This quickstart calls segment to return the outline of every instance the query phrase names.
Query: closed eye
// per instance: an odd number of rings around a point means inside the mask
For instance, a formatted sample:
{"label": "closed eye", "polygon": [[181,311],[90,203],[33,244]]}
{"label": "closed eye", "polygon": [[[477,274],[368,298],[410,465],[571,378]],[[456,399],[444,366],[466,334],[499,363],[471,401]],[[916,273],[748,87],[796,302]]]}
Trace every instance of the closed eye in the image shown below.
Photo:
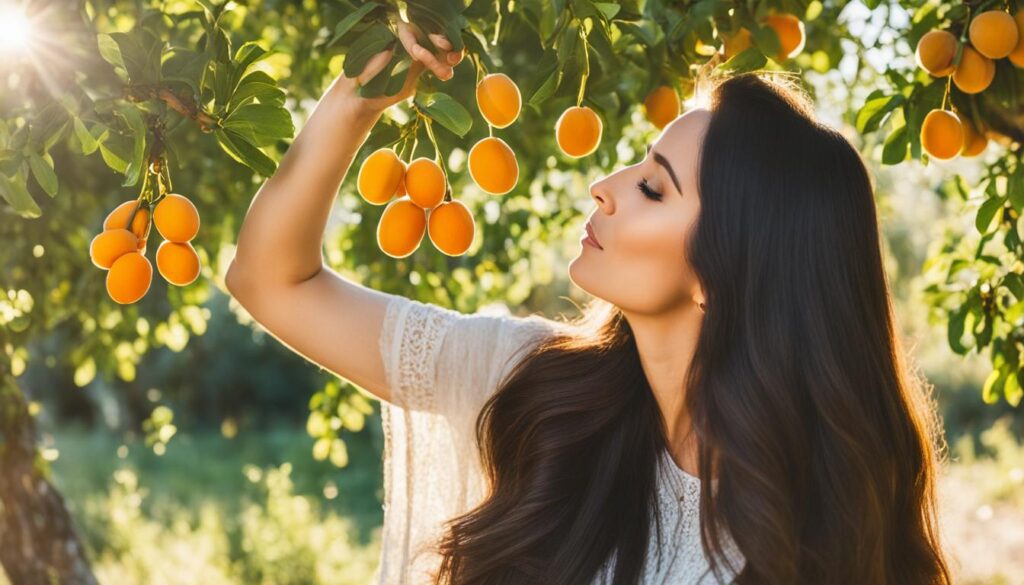
{"label": "closed eye", "polygon": [[637,188],[649,199],[656,201],[662,201],[662,194],[652,189],[649,185],[646,178],[642,178],[641,180],[637,182]]}

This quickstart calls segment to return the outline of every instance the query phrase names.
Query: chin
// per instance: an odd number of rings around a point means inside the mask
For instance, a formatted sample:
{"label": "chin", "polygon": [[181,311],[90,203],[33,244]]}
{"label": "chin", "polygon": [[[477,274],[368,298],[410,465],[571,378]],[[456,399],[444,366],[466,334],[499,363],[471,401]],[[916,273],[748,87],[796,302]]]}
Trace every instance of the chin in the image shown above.
{"label": "chin", "polygon": [[593,289],[589,277],[589,271],[582,258],[582,254],[575,257],[568,265],[568,272],[569,280],[576,286],[585,292],[593,296],[598,296]]}

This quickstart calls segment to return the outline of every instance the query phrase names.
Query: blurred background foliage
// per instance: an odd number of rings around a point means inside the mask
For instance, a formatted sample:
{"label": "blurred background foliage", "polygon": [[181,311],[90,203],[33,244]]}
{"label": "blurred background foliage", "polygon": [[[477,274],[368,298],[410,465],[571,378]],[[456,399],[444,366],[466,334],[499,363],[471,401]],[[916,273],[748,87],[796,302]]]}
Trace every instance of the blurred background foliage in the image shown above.
{"label": "blurred background foliage", "polygon": [[[932,28],[962,27],[966,6],[1003,8],[1003,2],[710,0],[387,2],[348,0],[92,0],[75,2],[0,0],[22,11],[33,29],[29,50],[0,64],[0,349],[0,436],[23,414],[32,416],[39,431],[34,468],[62,492],[101,583],[365,583],[375,567],[380,509],[382,439],[377,405],[360,389],[319,370],[268,336],[224,293],[223,274],[248,203],[326,87],[398,6],[462,40],[470,54],[449,82],[424,75],[419,95],[452,95],[449,110],[422,108],[440,123],[433,126],[454,196],[472,209],[478,230],[467,255],[449,258],[427,245],[400,261],[382,254],[374,238],[382,207],[368,205],[356,194],[354,169],[345,179],[324,242],[325,261],[343,275],[373,288],[470,312],[495,304],[517,313],[572,314],[583,295],[569,284],[564,267],[576,253],[592,180],[639,159],[660,131],[645,117],[644,98],[659,85],[671,86],[683,100],[683,111],[700,103],[691,79],[724,34],[742,24],[755,29],[754,46],[719,65],[721,70],[786,69],[800,73],[826,122],[841,127],[860,148],[875,174],[889,274],[906,343],[935,389],[954,463],[944,479],[949,546],[962,561],[963,583],[1019,583],[1024,570],[1018,551],[1024,544],[1024,454],[1019,439],[1024,426],[1015,385],[1024,312],[1020,235],[1019,127],[1002,114],[994,127],[1002,132],[979,157],[930,162],[917,135],[922,116],[942,101],[946,84],[919,70],[914,61],[915,40]],[[149,294],[136,305],[116,305],[105,295],[102,273],[89,262],[88,245],[111,208],[138,195],[150,156],[165,156],[174,190],[193,199],[204,221],[194,244],[204,264],[199,281],[179,289],[155,277]],[[468,147],[493,132],[516,152],[521,178],[512,193],[497,198],[478,189],[465,169]],[[511,76],[523,92],[524,110],[515,124],[499,131],[488,128],[471,99],[478,66]],[[553,123],[578,97],[583,83],[583,102],[600,114],[605,130],[596,153],[575,161],[559,154]],[[806,26],[806,46],[782,63],[769,59],[777,41],[755,23],[768,10],[795,14]],[[954,106],[1015,113],[1019,71],[1001,66],[989,95],[948,94]],[[408,104],[389,109],[353,164],[396,137],[416,116]],[[434,155],[432,141],[421,127],[412,157]],[[173,89],[176,101],[159,97],[158,87]],[[239,101],[247,74],[249,102]]]}

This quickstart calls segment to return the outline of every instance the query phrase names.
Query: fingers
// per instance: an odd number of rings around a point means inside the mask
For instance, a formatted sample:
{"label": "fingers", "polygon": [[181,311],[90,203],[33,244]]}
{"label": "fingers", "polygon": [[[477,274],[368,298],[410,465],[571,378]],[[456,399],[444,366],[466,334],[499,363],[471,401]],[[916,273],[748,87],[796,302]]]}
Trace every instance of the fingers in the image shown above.
{"label": "fingers", "polygon": [[436,33],[429,33],[428,36],[434,44],[442,49],[451,51],[453,47],[448,39],[443,35]]}
{"label": "fingers", "polygon": [[389,48],[376,54],[368,61],[363,70],[356,78],[358,85],[362,86],[366,84],[385,68],[392,58],[393,53],[393,49]]}
{"label": "fingers", "polygon": [[[441,80],[448,80],[454,75],[453,64],[442,63],[438,58],[418,42],[411,26],[407,23],[400,23],[398,27],[398,36],[406,50],[414,59],[421,62]],[[450,49],[451,43],[441,35],[431,34],[430,39],[440,47]],[[443,40],[443,45],[438,39]]]}

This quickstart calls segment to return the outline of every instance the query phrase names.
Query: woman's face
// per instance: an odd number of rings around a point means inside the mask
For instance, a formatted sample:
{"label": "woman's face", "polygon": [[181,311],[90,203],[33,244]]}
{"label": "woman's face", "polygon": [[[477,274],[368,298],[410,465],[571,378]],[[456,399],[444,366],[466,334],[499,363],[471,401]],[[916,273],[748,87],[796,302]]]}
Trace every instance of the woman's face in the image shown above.
{"label": "woman's face", "polygon": [[[625,313],[658,314],[703,300],[697,280],[686,259],[686,243],[700,211],[700,203],[697,189],[699,148],[712,113],[706,108],[695,108],[680,116],[666,127],[641,162],[624,168],[593,183],[590,192],[598,207],[589,220],[600,249],[582,241],[580,254],[569,264],[569,275],[572,282],[592,295],[612,303]],[[636,184],[645,180],[651,190],[661,195],[660,200],[650,199]]]}

